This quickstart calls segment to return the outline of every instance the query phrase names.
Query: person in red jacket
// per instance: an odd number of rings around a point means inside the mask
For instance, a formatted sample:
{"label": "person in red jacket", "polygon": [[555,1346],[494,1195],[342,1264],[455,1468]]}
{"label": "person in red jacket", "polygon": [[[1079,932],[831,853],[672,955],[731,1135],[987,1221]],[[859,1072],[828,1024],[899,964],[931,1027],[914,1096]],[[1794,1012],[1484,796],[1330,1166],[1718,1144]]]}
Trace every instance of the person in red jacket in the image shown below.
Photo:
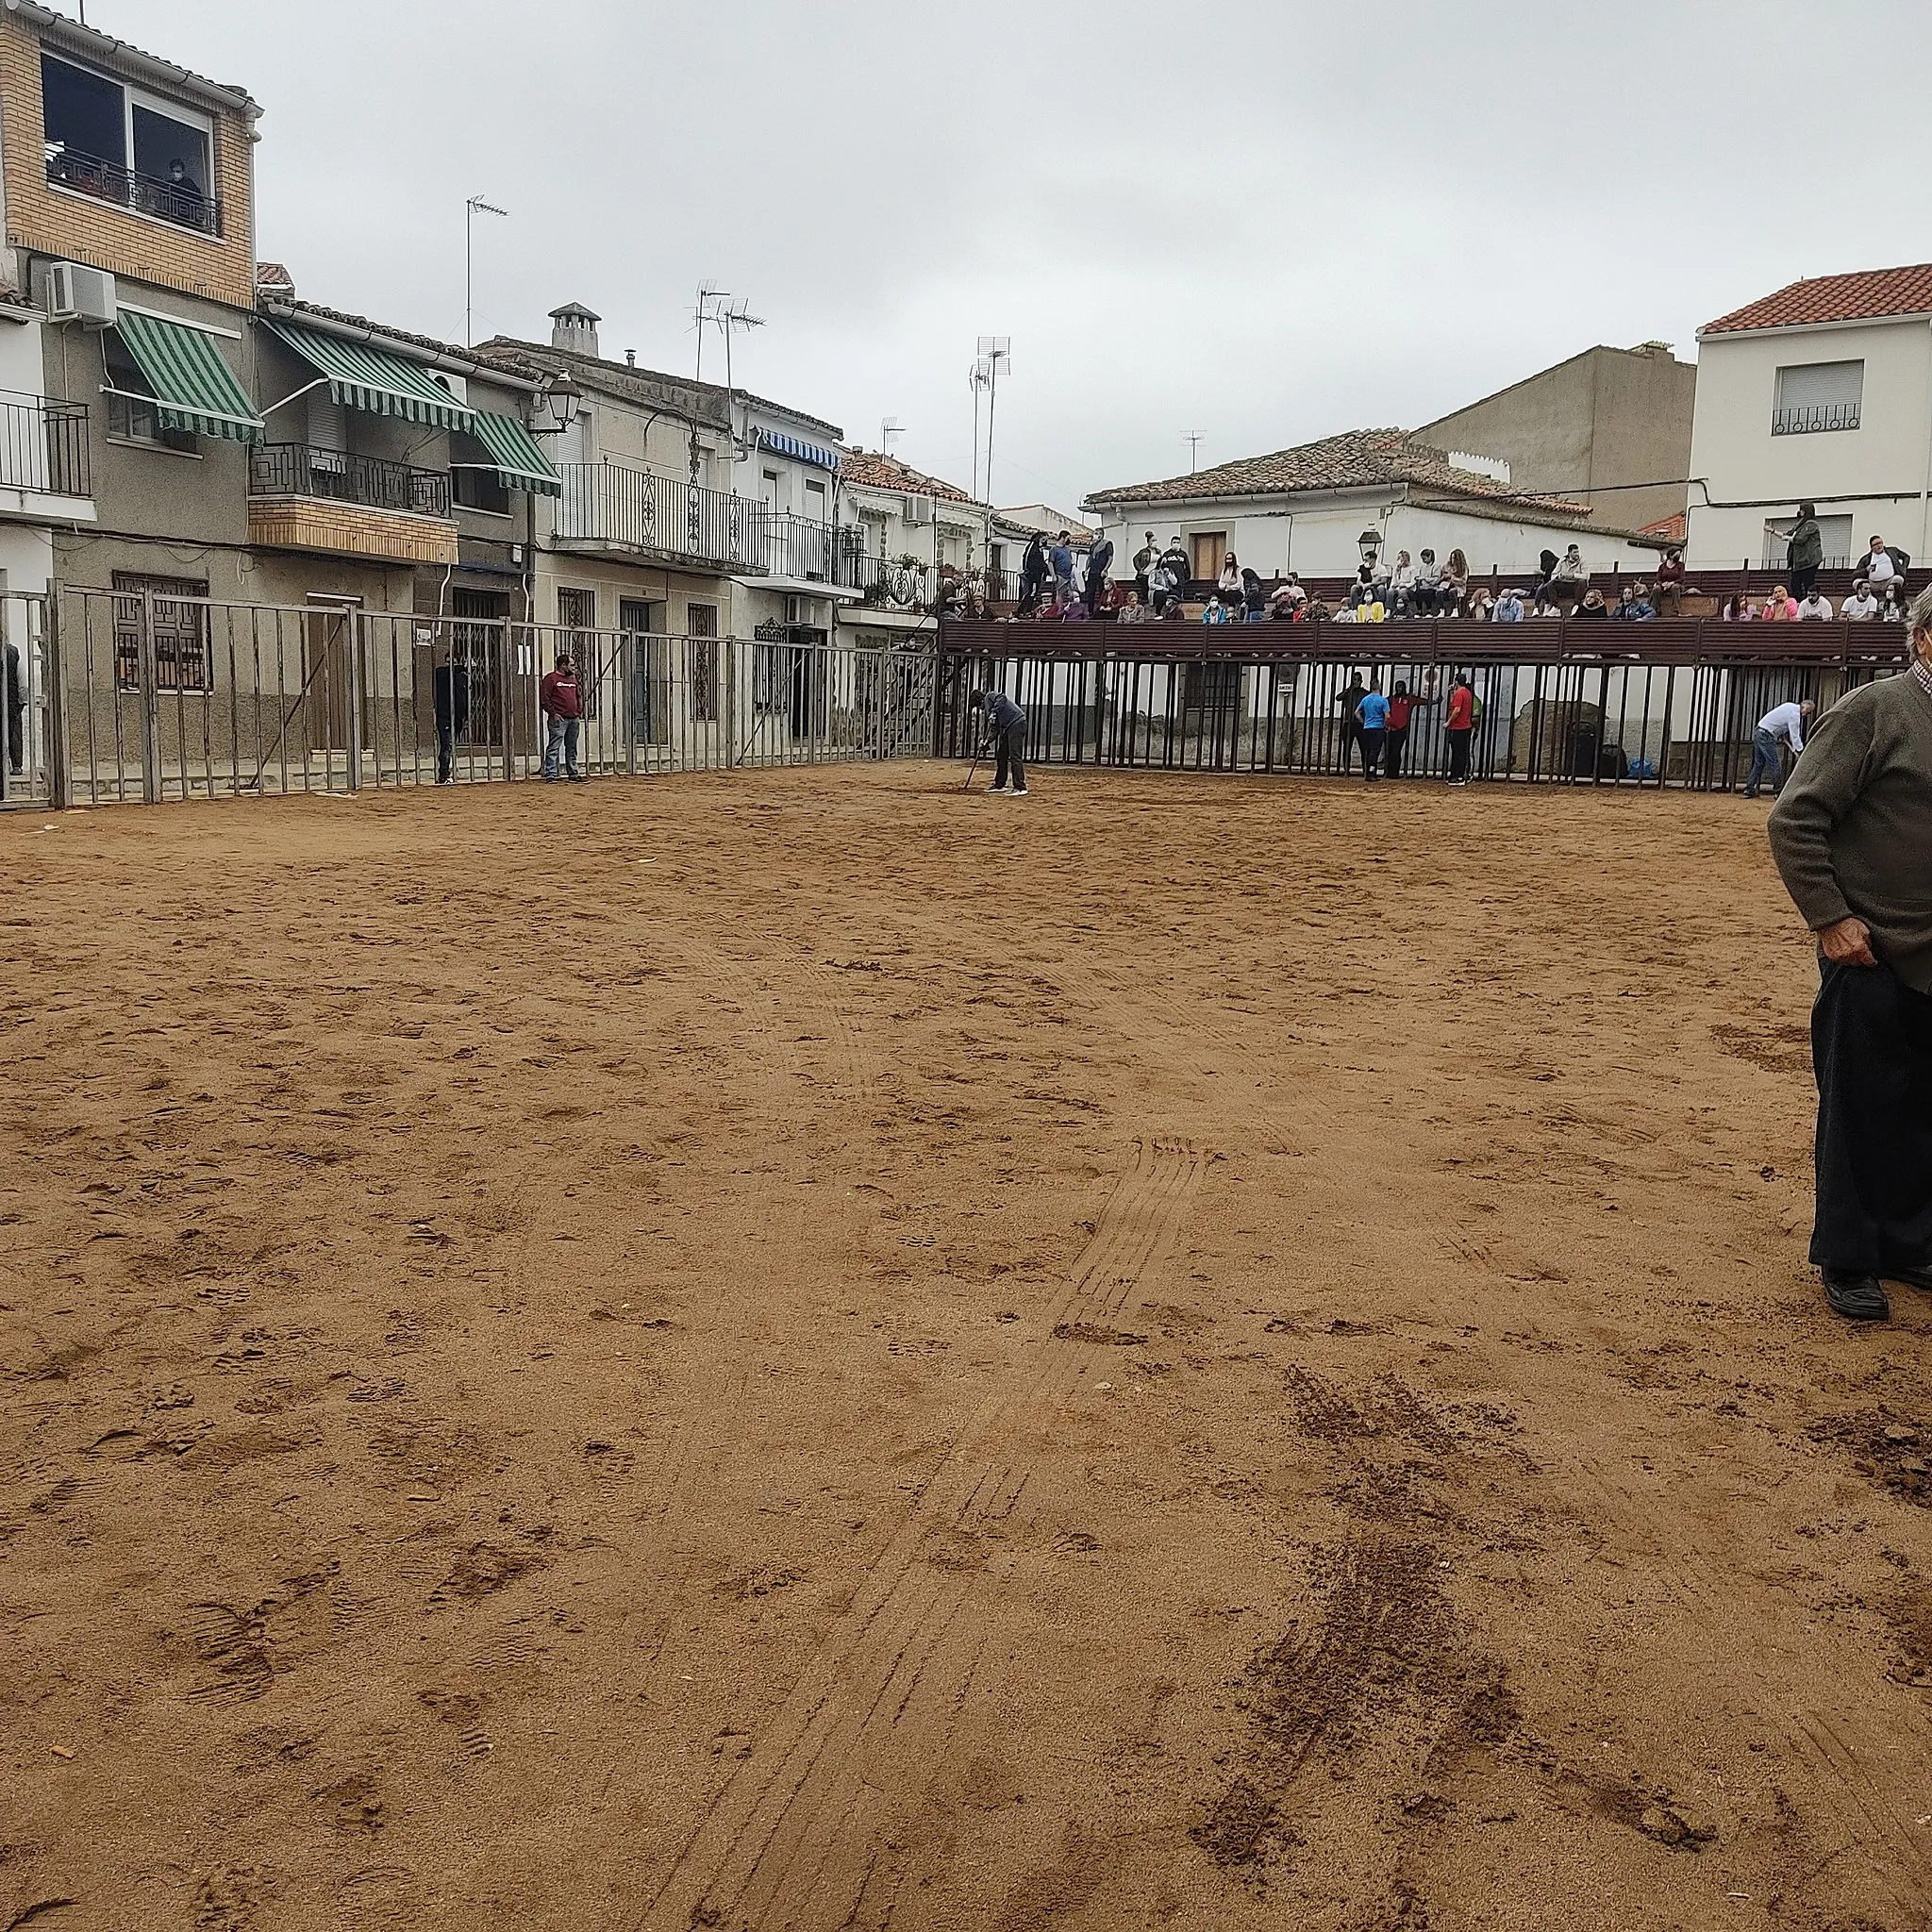
{"label": "person in red jacket", "polygon": [[1469,782],[1471,746],[1476,719],[1476,698],[1467,674],[1458,674],[1448,698],[1444,718],[1449,758],[1449,784],[1460,786]]}
{"label": "person in red jacket", "polygon": [[577,763],[577,747],[582,696],[569,651],[558,649],[555,668],[542,678],[540,687],[540,708],[545,726],[545,741],[541,775],[546,782],[554,781],[558,776],[560,755],[565,778],[575,783],[583,778]]}

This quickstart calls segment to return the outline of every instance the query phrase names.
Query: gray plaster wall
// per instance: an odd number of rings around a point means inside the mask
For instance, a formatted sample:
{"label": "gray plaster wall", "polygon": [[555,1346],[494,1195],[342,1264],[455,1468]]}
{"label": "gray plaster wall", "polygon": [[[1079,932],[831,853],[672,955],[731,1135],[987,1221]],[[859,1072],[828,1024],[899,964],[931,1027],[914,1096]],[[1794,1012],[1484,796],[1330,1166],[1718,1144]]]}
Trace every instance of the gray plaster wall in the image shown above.
{"label": "gray plaster wall", "polygon": [[1637,351],[1599,346],[1420,428],[1416,434],[1435,446],[1507,460],[1513,487],[1538,492],[1590,492],[1597,522],[1611,528],[1639,529],[1686,508],[1696,369],[1662,349]]}

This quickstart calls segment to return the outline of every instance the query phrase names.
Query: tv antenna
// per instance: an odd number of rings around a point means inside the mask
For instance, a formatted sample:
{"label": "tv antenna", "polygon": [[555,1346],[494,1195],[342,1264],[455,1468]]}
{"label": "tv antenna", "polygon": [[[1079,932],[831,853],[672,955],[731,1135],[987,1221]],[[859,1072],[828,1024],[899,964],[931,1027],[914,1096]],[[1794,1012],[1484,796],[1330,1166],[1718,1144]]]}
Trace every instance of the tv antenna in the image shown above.
{"label": "tv antenna", "polygon": [[714,306],[728,296],[728,292],[706,281],[698,286],[694,302],[692,325],[697,337],[694,376],[702,380],[702,355],[706,328],[716,320]]}
{"label": "tv antenna", "polygon": [[465,285],[465,318],[463,341],[466,348],[474,342],[472,294],[473,229],[475,215],[480,212],[498,217],[507,217],[508,211],[489,202],[480,195],[471,195],[466,201]]}
{"label": "tv antenna", "polygon": [[889,457],[891,453],[891,438],[905,434],[904,425],[894,416],[884,418],[881,423],[881,453]]}
{"label": "tv antenna", "polygon": [[1185,434],[1182,439],[1190,443],[1191,451],[1191,475],[1198,471],[1198,446],[1201,441],[1206,440],[1202,432],[1190,432]]}
{"label": "tv antenna", "polygon": [[[976,391],[982,385],[988,392],[986,457],[984,470],[984,485],[987,502],[992,499],[992,467],[998,372],[1001,363],[1010,359],[1010,338],[1006,336],[982,336],[977,339],[974,371],[975,401],[975,429],[977,417]],[[983,385],[978,376],[982,368],[986,371]]]}

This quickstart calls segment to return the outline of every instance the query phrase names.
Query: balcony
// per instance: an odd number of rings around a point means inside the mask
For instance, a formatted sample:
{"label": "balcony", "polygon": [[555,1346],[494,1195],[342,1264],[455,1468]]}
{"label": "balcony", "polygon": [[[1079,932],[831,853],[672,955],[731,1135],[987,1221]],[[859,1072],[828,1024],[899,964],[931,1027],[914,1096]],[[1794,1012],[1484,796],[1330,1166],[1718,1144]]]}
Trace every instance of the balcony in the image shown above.
{"label": "balcony", "polygon": [[35,397],[0,395],[0,491],[86,499],[92,495],[87,406]]}
{"label": "balcony", "polygon": [[451,519],[448,475],[351,453],[301,444],[258,444],[250,451],[250,541],[267,547],[303,549],[414,563],[453,565],[458,559],[458,533]]}
{"label": "balcony", "polygon": [[1860,404],[1857,402],[1788,406],[1774,410],[1770,432],[1774,436],[1817,433],[1840,430],[1857,430],[1860,425]]}
{"label": "balcony", "polygon": [[673,563],[687,562],[723,572],[815,581],[831,580],[835,538],[831,525],[788,516],[731,493],[710,490],[621,463],[564,464],[559,471],[563,490],[556,505],[554,531],[556,541],[641,556]]}
{"label": "balcony", "polygon": [[214,237],[224,234],[222,202],[203,194],[192,182],[180,185],[138,174],[119,164],[56,144],[46,155],[46,178],[51,185],[106,201],[135,212]]}

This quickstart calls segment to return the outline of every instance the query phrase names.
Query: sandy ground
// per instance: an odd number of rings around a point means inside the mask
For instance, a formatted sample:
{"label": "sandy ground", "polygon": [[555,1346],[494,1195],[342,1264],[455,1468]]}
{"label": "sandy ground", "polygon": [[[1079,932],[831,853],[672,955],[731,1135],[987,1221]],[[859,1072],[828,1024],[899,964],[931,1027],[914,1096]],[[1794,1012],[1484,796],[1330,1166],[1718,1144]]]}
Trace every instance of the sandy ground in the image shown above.
{"label": "sandy ground", "polygon": [[8,988],[0,1070],[0,1928],[1916,1928],[1932,1909],[1931,1305],[1905,1298],[1889,1331],[1848,1332],[1807,1275],[1809,951],[1774,883],[1757,808],[1734,800],[1042,774],[1026,802],[959,796],[957,771],[915,766],[96,812],[0,823]]}

